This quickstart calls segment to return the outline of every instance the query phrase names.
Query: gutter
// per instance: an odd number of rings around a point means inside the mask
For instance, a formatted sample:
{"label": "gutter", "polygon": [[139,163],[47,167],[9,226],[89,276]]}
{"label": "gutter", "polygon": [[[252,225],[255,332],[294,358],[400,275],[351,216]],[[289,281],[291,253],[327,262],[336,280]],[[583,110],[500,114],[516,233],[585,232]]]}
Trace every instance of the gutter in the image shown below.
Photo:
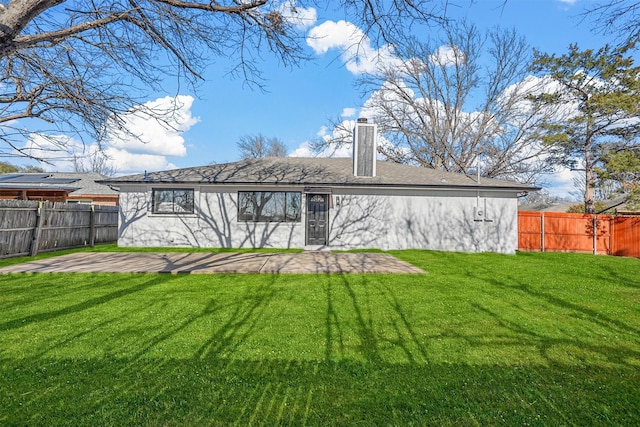
{"label": "gutter", "polygon": [[419,189],[423,190],[427,189],[441,191],[449,190],[488,191],[510,191],[523,192],[536,191],[541,189],[541,187],[529,186],[496,186],[473,184],[452,185],[450,184],[426,184],[422,185],[402,184],[366,183],[362,184],[348,183],[314,183],[292,182],[224,182],[224,183],[192,181],[159,181],[100,181],[100,183],[114,187],[124,185],[153,185],[206,186],[236,187],[241,186],[258,186],[265,187],[272,186],[276,187],[280,186],[314,188],[345,188],[360,189],[364,188],[381,189],[395,189],[412,190]]}

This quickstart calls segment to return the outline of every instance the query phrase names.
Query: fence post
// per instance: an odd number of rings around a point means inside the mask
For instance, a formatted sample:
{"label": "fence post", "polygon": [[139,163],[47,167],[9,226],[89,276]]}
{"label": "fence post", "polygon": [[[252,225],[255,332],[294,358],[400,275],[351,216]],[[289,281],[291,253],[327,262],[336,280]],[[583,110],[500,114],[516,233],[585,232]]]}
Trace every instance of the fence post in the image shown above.
{"label": "fence post", "polygon": [[545,215],[543,211],[541,214],[541,252],[545,252]]}
{"label": "fence post", "polygon": [[38,253],[38,249],[42,227],[43,225],[45,214],[45,209],[44,202],[40,201],[38,205],[36,217],[36,227],[35,227],[30,249],[30,256],[34,256]]}
{"label": "fence post", "polygon": [[596,255],[597,255],[597,217],[595,214],[592,219],[593,223],[593,254]]}
{"label": "fence post", "polygon": [[95,216],[95,207],[92,203],[90,211],[90,240],[89,244],[93,249],[94,245],[96,233]]}
{"label": "fence post", "polygon": [[613,218],[610,214],[609,217],[609,250],[606,255],[613,255]]}

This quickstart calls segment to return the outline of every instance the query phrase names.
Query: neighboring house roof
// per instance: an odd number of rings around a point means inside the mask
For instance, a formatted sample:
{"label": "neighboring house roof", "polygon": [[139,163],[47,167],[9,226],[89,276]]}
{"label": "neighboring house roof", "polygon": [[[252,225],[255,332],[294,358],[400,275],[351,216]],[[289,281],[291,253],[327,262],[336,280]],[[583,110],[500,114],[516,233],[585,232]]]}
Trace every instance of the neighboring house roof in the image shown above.
{"label": "neighboring house roof", "polygon": [[[518,210],[527,211],[554,212],[559,212],[564,213],[569,212],[571,208],[584,205],[583,201],[564,201],[557,203],[545,203],[545,202],[529,204],[522,204],[518,206]],[[631,208],[633,207],[628,204],[628,196],[621,196],[615,199],[606,201],[601,201],[607,206],[596,211],[596,214],[605,213],[627,214],[634,215],[640,214],[640,211]]]}
{"label": "neighboring house roof", "polygon": [[58,190],[67,191],[71,197],[76,196],[89,195],[118,195],[119,193],[106,185],[97,183],[96,181],[105,180],[106,176],[96,173],[8,173],[6,174],[0,174],[0,189],[49,190]]}
{"label": "neighboring house roof", "polygon": [[124,184],[165,183],[246,185],[253,184],[322,186],[348,186],[445,188],[494,189],[517,191],[529,191],[539,189],[533,186],[507,181],[483,178],[478,183],[475,176],[470,176],[459,173],[443,172],[428,168],[403,165],[391,162],[377,161],[375,177],[362,177],[354,176],[352,158],[329,158],[267,157],[236,162],[125,176],[106,179],[100,182],[113,185]]}
{"label": "neighboring house roof", "polygon": [[640,213],[633,202],[630,201],[629,195],[625,194],[608,201],[606,209],[602,209],[602,211],[609,211],[613,210],[617,213],[622,214],[627,214],[636,215]]}
{"label": "neighboring house roof", "polygon": [[561,202],[544,203],[546,202],[528,204],[522,204],[518,206],[518,210],[529,211],[552,212],[566,212],[572,207],[576,205],[582,203],[578,201],[565,201]]}

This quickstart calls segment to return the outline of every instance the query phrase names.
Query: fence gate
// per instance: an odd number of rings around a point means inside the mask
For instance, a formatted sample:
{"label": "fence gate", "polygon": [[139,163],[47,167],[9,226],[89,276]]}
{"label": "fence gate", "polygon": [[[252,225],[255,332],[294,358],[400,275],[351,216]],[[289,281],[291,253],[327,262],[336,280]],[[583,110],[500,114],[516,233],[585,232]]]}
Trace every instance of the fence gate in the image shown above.
{"label": "fence gate", "polygon": [[617,256],[640,257],[640,217],[636,216],[628,217],[620,216],[613,219],[612,232],[612,238],[613,242],[612,249],[612,254]]}

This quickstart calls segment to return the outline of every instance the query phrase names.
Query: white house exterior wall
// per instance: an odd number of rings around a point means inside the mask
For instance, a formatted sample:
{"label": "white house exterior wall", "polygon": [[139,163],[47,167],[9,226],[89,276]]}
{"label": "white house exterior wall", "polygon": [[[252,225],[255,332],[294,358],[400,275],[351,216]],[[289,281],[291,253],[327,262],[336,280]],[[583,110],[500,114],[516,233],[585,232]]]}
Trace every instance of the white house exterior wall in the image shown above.
{"label": "white house exterior wall", "polygon": [[[333,197],[341,200],[338,207],[336,202],[330,218],[330,247],[400,249],[417,248],[448,251],[516,253],[517,247],[517,199],[510,194],[480,192],[480,198],[476,192],[442,191],[396,191],[391,194],[343,194],[336,192]],[[478,202],[484,214],[480,221],[476,216]]]}
{"label": "white house exterior wall", "polygon": [[[447,191],[355,188],[334,188],[329,213],[328,246],[336,248],[364,248],[397,249],[416,248],[449,251],[514,253],[517,248],[517,201],[513,192],[482,192],[453,190]],[[155,215],[151,213],[151,186],[122,185],[120,189],[120,220],[118,245],[126,247],[222,247],[249,248],[260,247],[283,248],[301,248],[305,246],[306,221],[306,194],[303,194],[301,222],[290,223],[238,222],[237,217],[237,203],[238,191],[303,191],[302,187],[250,187],[165,185],[169,188],[194,188],[195,213],[191,214],[169,215]],[[484,219],[479,221],[474,212],[478,209],[478,201],[482,210],[486,209]],[[163,188],[157,184],[152,188]]]}
{"label": "white house exterior wall", "polygon": [[[301,222],[281,223],[237,222],[237,191],[256,191],[256,189],[237,187],[231,191],[227,188],[211,187],[176,186],[172,185],[165,188],[194,188],[195,213],[174,215],[151,213],[151,187],[121,186],[121,205],[118,245],[125,247],[208,247],[217,248],[224,247],[245,248],[268,247],[277,248],[304,247],[304,218]],[[295,188],[261,188],[260,191],[303,191]],[[153,189],[164,188],[154,184]]]}

